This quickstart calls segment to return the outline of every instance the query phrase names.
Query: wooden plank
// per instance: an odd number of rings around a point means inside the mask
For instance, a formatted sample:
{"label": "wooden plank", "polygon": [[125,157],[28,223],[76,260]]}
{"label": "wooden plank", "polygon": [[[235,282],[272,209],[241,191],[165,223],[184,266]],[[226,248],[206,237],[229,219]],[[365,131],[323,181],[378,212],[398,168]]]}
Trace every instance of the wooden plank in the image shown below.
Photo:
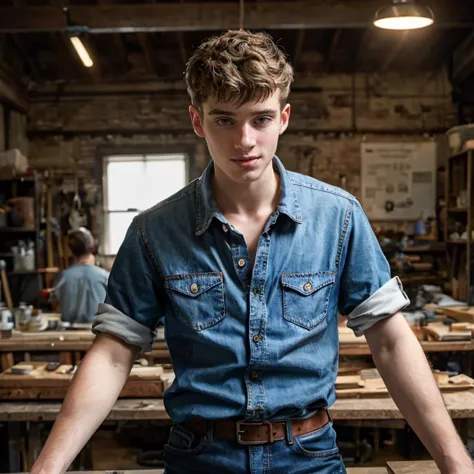
{"label": "wooden plank", "polygon": [[474,323],[474,307],[466,306],[454,306],[450,307],[445,307],[441,308],[442,312],[446,315],[451,317],[459,322]]}
{"label": "wooden plank", "polygon": [[347,468],[346,470],[347,474],[387,474],[387,469],[384,467],[365,467],[363,468]]}
{"label": "wooden plank", "polygon": [[[336,386],[336,394],[339,399],[345,399],[350,398],[354,399],[361,398],[386,398],[390,397],[388,390],[382,378],[378,377],[365,378],[362,382],[364,385],[356,388],[347,386],[347,388]],[[435,377],[439,389],[442,393],[446,393],[460,391],[464,391],[472,389],[472,383],[464,379],[459,379],[459,384],[450,383],[449,376],[445,373],[438,372],[433,374]]]}
{"label": "wooden plank", "polygon": [[335,387],[336,385],[336,390],[339,389],[343,390],[344,389],[348,389],[364,387],[365,384],[359,375],[350,375],[348,376],[339,376],[336,378]]}
{"label": "wooden plank", "polygon": [[[173,31],[220,31],[239,27],[239,3],[193,3],[189,2],[185,5],[168,3],[164,4],[95,5],[69,5],[70,17],[75,24],[87,26],[91,33],[124,33],[154,31],[158,32]],[[317,3],[310,1],[270,2],[247,3],[245,7],[245,28],[252,29],[358,28],[370,27],[373,17],[375,5],[355,1],[345,4],[331,5],[323,2]],[[0,32],[65,31],[67,25],[65,16],[60,8],[52,6],[30,6],[21,8],[0,7]],[[437,19],[434,26],[438,28],[469,27],[474,24],[474,13],[465,3],[456,2],[456,7],[448,8],[438,2],[432,0],[427,2],[432,8]]]}
{"label": "wooden plank", "polygon": [[[382,398],[380,399],[349,399],[337,400],[330,410],[334,420],[403,420],[404,418],[391,398]],[[27,401],[29,402],[0,402],[0,421],[54,421],[61,407],[61,402]],[[121,399],[117,401],[108,416],[108,420],[169,420],[162,399],[142,399]],[[443,394],[444,403],[452,419],[474,419],[474,394],[471,390],[462,392]]]}
{"label": "wooden plank", "polygon": [[[30,362],[34,369],[27,375],[12,374],[11,368],[0,375],[0,400],[27,400],[31,399],[60,400],[64,398],[70,385],[73,375],[69,372],[72,367],[71,365],[61,365],[53,372],[45,371],[46,363],[38,362]],[[165,376],[162,366],[155,367],[133,367],[119,397],[124,398],[145,398],[162,397],[164,392],[164,380],[167,387],[174,378],[174,374],[168,369]]]}
{"label": "wooden plank", "polygon": [[389,474],[415,474],[413,473],[422,474],[440,474],[440,472],[433,461],[413,461],[401,462],[389,461],[387,464],[387,470]]}
{"label": "wooden plank", "polygon": [[429,324],[423,328],[426,334],[440,341],[449,341],[470,340],[472,339],[472,335],[471,331],[450,331],[450,327],[441,323],[434,322]]}

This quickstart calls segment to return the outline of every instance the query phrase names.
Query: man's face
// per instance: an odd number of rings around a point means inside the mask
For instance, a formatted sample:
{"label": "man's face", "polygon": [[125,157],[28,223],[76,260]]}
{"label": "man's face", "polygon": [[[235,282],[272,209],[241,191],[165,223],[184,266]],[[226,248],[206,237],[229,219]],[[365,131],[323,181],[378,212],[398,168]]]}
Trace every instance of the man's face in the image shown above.
{"label": "man's face", "polygon": [[268,168],[276,151],[279,136],[287,129],[290,113],[290,104],[286,104],[282,111],[280,101],[280,92],[276,91],[273,95],[264,100],[257,102],[249,102],[239,106],[233,103],[225,102],[220,102],[210,99],[203,104],[201,114],[192,105],[189,110],[194,129],[197,135],[206,139],[210,155],[214,161],[216,177],[224,180],[229,179],[234,182],[241,183],[249,183],[259,180]]}

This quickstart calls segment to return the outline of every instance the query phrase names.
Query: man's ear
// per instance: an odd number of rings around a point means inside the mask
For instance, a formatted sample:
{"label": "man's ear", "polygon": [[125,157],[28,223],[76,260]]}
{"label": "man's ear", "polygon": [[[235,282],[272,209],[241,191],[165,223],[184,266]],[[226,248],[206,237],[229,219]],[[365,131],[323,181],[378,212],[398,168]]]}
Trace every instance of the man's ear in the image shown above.
{"label": "man's ear", "polygon": [[279,133],[280,135],[284,133],[287,128],[289,124],[290,115],[291,111],[291,107],[290,104],[286,104],[281,113],[280,122],[280,129]]}
{"label": "man's ear", "polygon": [[192,105],[190,106],[189,107],[189,112],[193,127],[194,130],[197,135],[202,138],[205,138],[205,135],[199,111],[194,107]]}

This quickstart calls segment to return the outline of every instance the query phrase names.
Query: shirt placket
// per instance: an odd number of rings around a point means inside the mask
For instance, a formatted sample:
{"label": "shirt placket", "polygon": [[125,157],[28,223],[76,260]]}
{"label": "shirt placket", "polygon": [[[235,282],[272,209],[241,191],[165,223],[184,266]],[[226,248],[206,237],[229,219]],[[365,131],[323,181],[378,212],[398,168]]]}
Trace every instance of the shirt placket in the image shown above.
{"label": "shirt placket", "polygon": [[245,375],[245,382],[247,390],[247,407],[245,415],[245,420],[265,420],[267,407],[264,382],[264,371],[268,361],[268,349],[266,337],[267,311],[266,296],[265,292],[271,239],[270,229],[277,217],[277,212],[270,219],[264,231],[260,237],[258,243],[250,287],[249,302],[249,316],[248,321],[250,342],[249,340],[250,352],[248,369]]}

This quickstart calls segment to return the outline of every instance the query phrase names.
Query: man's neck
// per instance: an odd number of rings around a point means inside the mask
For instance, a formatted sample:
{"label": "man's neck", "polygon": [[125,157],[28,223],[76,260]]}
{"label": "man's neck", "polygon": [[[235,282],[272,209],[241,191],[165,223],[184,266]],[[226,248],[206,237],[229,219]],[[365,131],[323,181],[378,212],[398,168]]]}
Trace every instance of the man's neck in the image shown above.
{"label": "man's neck", "polygon": [[224,215],[230,214],[250,217],[265,214],[271,214],[277,207],[280,197],[280,176],[274,171],[272,166],[270,165],[258,181],[246,184],[236,183],[227,178],[225,174],[216,170],[213,179],[213,196],[219,208]]}
{"label": "man's neck", "polygon": [[80,257],[76,259],[76,264],[85,265],[94,265],[95,263],[95,258],[93,254],[89,254]]}

